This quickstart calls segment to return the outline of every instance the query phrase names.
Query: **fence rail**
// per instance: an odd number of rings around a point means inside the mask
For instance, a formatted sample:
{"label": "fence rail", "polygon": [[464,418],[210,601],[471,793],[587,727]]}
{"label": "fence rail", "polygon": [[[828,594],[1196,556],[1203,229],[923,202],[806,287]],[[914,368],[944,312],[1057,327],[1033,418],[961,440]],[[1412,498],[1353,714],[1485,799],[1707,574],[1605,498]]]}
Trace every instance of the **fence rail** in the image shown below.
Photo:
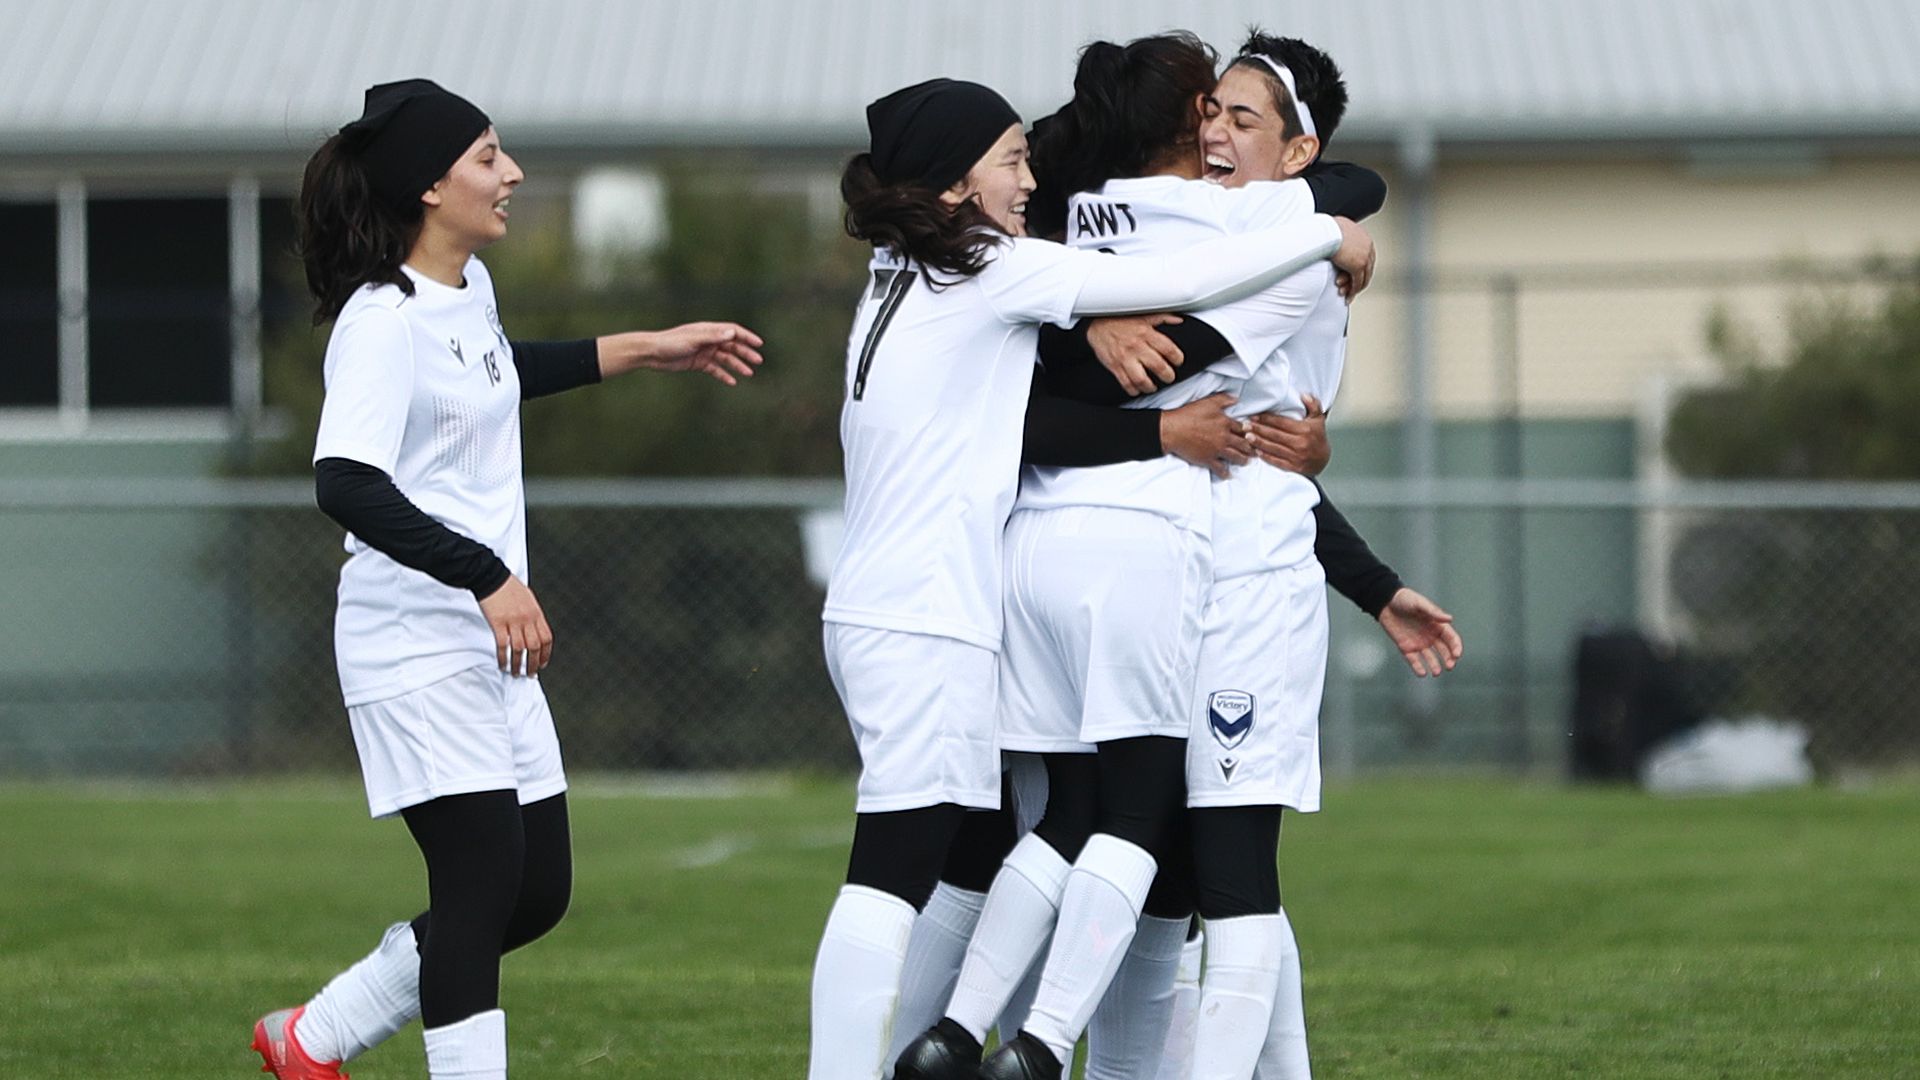
{"label": "fence rail", "polygon": [[[1330,769],[1470,762],[1551,771],[1566,763],[1575,643],[1595,627],[1637,627],[1679,650],[1687,676],[1679,682],[1695,713],[1771,715],[1808,724],[1823,763],[1872,764],[1920,757],[1920,669],[1909,662],[1920,646],[1920,484],[1444,480],[1428,483],[1336,478],[1328,488],[1389,561],[1401,562],[1414,514],[1433,521],[1440,551],[1435,580],[1413,583],[1454,611],[1469,647],[1465,664],[1435,684],[1415,684],[1372,623],[1337,600],[1324,727]],[[301,480],[0,480],[0,557],[12,572],[0,633],[0,774],[180,774],[351,768],[353,758],[332,669],[331,620],[339,534],[312,509],[310,486]],[[850,767],[852,747],[820,658],[819,613],[841,491],[834,480],[567,481],[529,483],[532,582],[557,631],[556,665],[545,678],[576,769]]]}

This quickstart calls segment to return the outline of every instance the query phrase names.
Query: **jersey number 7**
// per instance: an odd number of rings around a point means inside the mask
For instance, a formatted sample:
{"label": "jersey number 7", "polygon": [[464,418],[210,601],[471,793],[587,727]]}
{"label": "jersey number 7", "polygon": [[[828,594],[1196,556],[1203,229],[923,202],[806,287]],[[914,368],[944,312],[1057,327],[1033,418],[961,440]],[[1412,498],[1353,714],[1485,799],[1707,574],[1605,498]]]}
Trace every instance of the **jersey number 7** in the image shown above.
{"label": "jersey number 7", "polygon": [[862,348],[856,367],[851,397],[856,401],[863,400],[871,365],[879,343],[907,292],[917,278],[917,271],[883,269],[874,271],[874,281],[870,299],[877,299],[880,304]]}

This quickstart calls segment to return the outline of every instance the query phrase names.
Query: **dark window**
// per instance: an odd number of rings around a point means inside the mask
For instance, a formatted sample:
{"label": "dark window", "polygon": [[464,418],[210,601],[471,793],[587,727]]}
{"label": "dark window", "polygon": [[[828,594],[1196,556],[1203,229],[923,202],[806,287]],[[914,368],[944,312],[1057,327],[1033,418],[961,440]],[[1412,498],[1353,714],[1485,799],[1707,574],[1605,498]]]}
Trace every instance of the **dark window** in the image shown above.
{"label": "dark window", "polygon": [[226,406],[230,400],[230,376],[228,204],[224,198],[96,199],[88,203],[89,343],[89,403],[96,407]]}
{"label": "dark window", "polygon": [[297,226],[294,201],[290,198],[264,196],[260,203],[260,232],[262,271],[262,290],[261,305],[264,337],[269,343],[291,328],[304,330],[311,325],[311,302],[306,292],[304,269],[296,252]]}
{"label": "dark window", "polygon": [[0,238],[4,238],[5,258],[0,260],[0,406],[50,406],[58,404],[58,329],[56,208],[52,203],[16,203],[0,201]]}

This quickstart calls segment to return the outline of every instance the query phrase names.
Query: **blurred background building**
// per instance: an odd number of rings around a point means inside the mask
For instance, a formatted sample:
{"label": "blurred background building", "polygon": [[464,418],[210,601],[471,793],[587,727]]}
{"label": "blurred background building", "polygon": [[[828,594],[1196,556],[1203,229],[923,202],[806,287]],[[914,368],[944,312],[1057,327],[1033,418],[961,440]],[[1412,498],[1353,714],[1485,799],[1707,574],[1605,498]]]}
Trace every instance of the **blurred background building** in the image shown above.
{"label": "blurred background building", "polygon": [[[1572,752],[1576,641],[1593,627],[1635,628],[1660,646],[1654,659],[1610,662],[1583,687],[1590,724],[1633,727],[1649,716],[1761,713],[1809,724],[1819,761],[1833,767],[1911,760],[1920,749],[1911,656],[1920,446],[1903,423],[1920,400],[1920,199],[1920,8],[1900,0],[1664,0],[972,3],[584,1],[0,0],[0,561],[10,569],[0,630],[0,773],[332,768],[350,761],[327,640],[338,533],[313,511],[302,475],[317,407],[323,330],[311,330],[290,243],[301,163],[375,82],[425,74],[481,104],[528,173],[510,239],[491,254],[507,323],[518,337],[573,336],[708,317],[747,321],[768,337],[769,369],[741,391],[645,380],[528,407],[536,584],[561,636],[549,688],[581,769],[849,763],[852,751],[818,657],[819,545],[837,501],[840,359],[864,256],[839,230],[838,167],[863,144],[866,101],[936,73],[990,83],[1031,119],[1064,102],[1080,45],[1186,27],[1230,56],[1250,24],[1320,44],[1344,67],[1353,99],[1330,153],[1383,170],[1393,193],[1374,230],[1384,273],[1358,306],[1327,488],[1403,575],[1458,615],[1469,660],[1438,684],[1415,684],[1365,619],[1339,611],[1326,712],[1331,766],[1478,763],[1557,771]],[[1671,648],[1684,658],[1655,692],[1634,672]]]}

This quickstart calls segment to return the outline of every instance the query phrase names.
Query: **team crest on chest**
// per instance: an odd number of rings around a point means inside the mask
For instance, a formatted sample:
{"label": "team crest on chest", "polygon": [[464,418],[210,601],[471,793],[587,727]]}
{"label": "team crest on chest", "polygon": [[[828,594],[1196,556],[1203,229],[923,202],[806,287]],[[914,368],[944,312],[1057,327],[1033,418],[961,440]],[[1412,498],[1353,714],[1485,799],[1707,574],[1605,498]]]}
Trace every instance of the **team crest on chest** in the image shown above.
{"label": "team crest on chest", "polygon": [[1255,697],[1249,693],[1235,690],[1224,690],[1210,693],[1207,700],[1209,729],[1218,743],[1226,749],[1231,750],[1239,746],[1250,732],[1255,720]]}

